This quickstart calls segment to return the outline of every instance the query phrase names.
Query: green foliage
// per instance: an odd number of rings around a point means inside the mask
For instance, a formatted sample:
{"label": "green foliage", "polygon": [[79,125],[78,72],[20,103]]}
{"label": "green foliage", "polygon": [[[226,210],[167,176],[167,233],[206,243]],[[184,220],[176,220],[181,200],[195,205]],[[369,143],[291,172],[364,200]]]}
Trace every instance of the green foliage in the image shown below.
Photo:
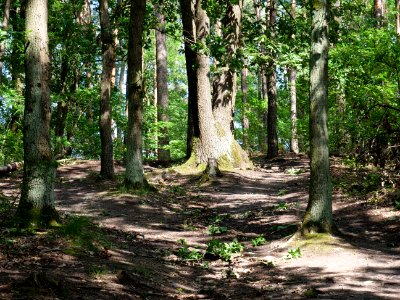
{"label": "green foliage", "polygon": [[290,168],[287,170],[287,173],[290,175],[298,175],[303,173],[304,171],[300,169]]}
{"label": "green foliage", "polygon": [[199,250],[195,249],[191,250],[187,244],[186,240],[182,239],[177,242],[182,245],[182,247],[178,249],[178,251],[177,256],[184,260],[190,260],[197,261],[202,259],[203,257],[203,255]]}
{"label": "green foliage", "polygon": [[284,202],[280,202],[277,207],[277,210],[287,210],[288,207],[286,203]]}
{"label": "green foliage", "polygon": [[300,248],[299,247],[297,248],[289,249],[288,252],[287,256],[286,254],[286,259],[296,259],[301,257],[302,256]]}
{"label": "green foliage", "polygon": [[259,236],[251,240],[253,247],[264,245],[267,242],[264,236]]}
{"label": "green foliage", "polygon": [[210,225],[209,227],[208,225],[208,234],[211,235],[219,235],[227,232],[228,231],[227,227],[214,225]]}
{"label": "green foliage", "polygon": [[222,242],[218,240],[214,239],[212,239],[207,245],[206,253],[209,253],[218,257],[225,261],[231,261],[231,260],[235,254],[240,253],[244,250],[244,246],[235,239],[231,242],[230,243]]}

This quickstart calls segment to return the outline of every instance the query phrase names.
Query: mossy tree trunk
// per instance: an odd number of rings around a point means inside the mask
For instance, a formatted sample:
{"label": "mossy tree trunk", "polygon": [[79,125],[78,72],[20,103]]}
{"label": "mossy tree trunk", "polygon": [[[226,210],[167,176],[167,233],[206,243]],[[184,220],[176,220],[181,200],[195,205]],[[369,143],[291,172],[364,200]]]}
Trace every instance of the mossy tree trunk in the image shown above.
{"label": "mossy tree trunk", "polygon": [[142,39],[144,24],[144,19],[146,8],[146,0],[131,0],[130,19],[128,45],[128,64],[127,87],[128,117],[127,138],[126,137],[127,147],[125,181],[126,188],[141,189],[145,183],[143,171],[142,152],[142,136],[143,114],[143,99],[144,95],[143,78],[143,44]]}
{"label": "mossy tree trunk", "polygon": [[112,132],[112,121],[110,100],[112,75],[115,64],[115,59],[116,53],[114,42],[114,37],[109,18],[108,5],[108,0],[100,0],[100,17],[101,33],[102,55],[102,70],[100,94],[100,114],[99,123],[101,142],[101,164],[100,177],[113,180],[114,176],[113,149]]}
{"label": "mossy tree trunk", "polygon": [[48,45],[48,2],[41,0],[28,0],[26,8],[26,20],[25,31],[26,33],[25,71],[26,77],[24,123],[24,165],[21,195],[16,215],[21,226],[32,226],[47,225],[58,221],[59,217],[55,209],[54,196],[54,184],[56,164],[53,160],[53,155],[50,144],[50,91],[49,87],[50,73],[50,63]]}
{"label": "mossy tree trunk", "polygon": [[[219,78],[221,79],[220,87],[222,88],[214,93],[213,106],[211,102],[210,63],[209,55],[203,50],[197,50],[196,55],[197,95],[197,103],[199,123],[199,138],[195,144],[193,154],[197,163],[201,163],[208,164],[209,160],[216,159],[218,167],[226,168],[250,166],[250,162],[246,154],[234,139],[232,132],[232,113],[234,105],[236,81],[235,79],[236,75],[235,71],[229,68],[229,64]],[[195,10],[196,41],[206,46],[206,40],[210,32],[210,22],[206,12],[202,9],[201,0],[197,0]],[[239,38],[240,17],[241,7],[238,5],[229,5],[227,16],[225,20],[226,24],[231,24],[228,16],[236,22],[239,15],[238,29],[234,26],[227,34],[225,38],[232,41],[234,49],[229,51],[236,51]],[[231,58],[235,52],[231,52]]]}
{"label": "mossy tree trunk", "polygon": [[328,38],[328,4],[327,0],[312,0],[312,20],[311,43],[310,66],[310,149],[311,171],[309,191],[309,200],[302,224],[301,233],[318,232],[332,232],[333,228],[332,211],[332,194],[331,180],[329,168],[328,133],[328,114],[327,110],[328,86],[328,49],[329,45]]}
{"label": "mossy tree trunk", "polygon": [[157,118],[158,124],[161,124],[158,133],[158,150],[157,152],[159,161],[166,163],[170,161],[169,138],[167,122],[169,122],[168,108],[169,104],[168,97],[167,51],[165,27],[165,17],[162,11],[163,7],[161,0],[160,4],[155,6],[155,12],[158,23],[158,27],[156,29],[156,73],[157,95]]}

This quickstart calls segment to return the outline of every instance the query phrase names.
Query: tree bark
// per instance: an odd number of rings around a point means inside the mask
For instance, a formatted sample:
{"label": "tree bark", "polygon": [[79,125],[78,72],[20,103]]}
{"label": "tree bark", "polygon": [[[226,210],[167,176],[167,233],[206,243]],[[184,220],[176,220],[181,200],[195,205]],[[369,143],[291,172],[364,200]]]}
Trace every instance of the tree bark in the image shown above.
{"label": "tree bark", "polygon": [[159,161],[166,163],[170,161],[169,138],[167,122],[169,122],[168,109],[169,102],[168,101],[168,86],[167,63],[167,50],[165,28],[165,18],[162,12],[162,2],[160,5],[156,5],[155,8],[156,17],[158,22],[158,26],[156,29],[156,49],[157,91],[157,112],[158,122],[161,122],[161,126],[159,126],[158,145],[158,157]]}
{"label": "tree bark", "polygon": [[396,27],[395,25],[397,35],[400,36],[400,0],[395,0],[396,18],[395,16]]}
{"label": "tree bark", "polygon": [[197,75],[195,67],[195,63],[196,55],[192,47],[196,42],[196,34],[195,19],[194,15],[195,11],[195,0],[180,0],[181,14],[185,49],[186,69],[188,81],[188,118],[187,141],[186,159],[189,159],[192,153],[193,147],[193,140],[198,139],[200,135],[197,102]]}
{"label": "tree bark", "polygon": [[[298,140],[297,131],[297,105],[296,84],[297,72],[295,67],[290,67],[289,70],[290,93],[291,113],[291,139],[290,150],[296,154],[300,153],[299,152]],[[294,21],[296,17],[296,0],[291,0],[291,14]],[[295,41],[295,32],[291,32],[291,38]]]}
{"label": "tree bark", "polygon": [[111,26],[109,19],[108,6],[108,0],[100,0],[100,19],[101,31],[102,53],[102,72],[100,96],[100,116],[99,120],[101,143],[101,166],[100,177],[113,180],[114,176],[113,150],[112,131],[112,123],[110,99],[111,91],[111,82],[112,74],[115,63],[115,50],[114,39]]}
{"label": "tree bark", "polygon": [[143,113],[143,97],[144,93],[143,80],[143,49],[142,38],[144,26],[144,17],[146,9],[146,0],[131,0],[130,21],[128,47],[128,65],[127,88],[128,114],[127,143],[127,157],[125,177],[125,185],[129,188],[139,189],[143,187],[145,183],[143,171],[142,154],[142,135]]}
{"label": "tree bark", "polygon": [[248,101],[248,95],[247,76],[248,70],[246,65],[246,61],[244,61],[244,65],[241,71],[241,80],[242,102],[242,120],[243,142],[243,149],[248,150],[250,146],[249,143],[249,138],[248,134],[249,126],[249,121],[247,117]]}
{"label": "tree bark", "polygon": [[316,232],[327,232],[329,233],[333,231],[332,209],[331,180],[329,166],[328,135],[328,113],[327,109],[328,87],[328,50],[329,46],[328,35],[328,4],[327,0],[312,0],[312,21],[311,42],[310,65],[310,161],[311,169],[308,205],[304,217],[301,229],[301,233]]}
{"label": "tree bark", "polygon": [[377,27],[381,27],[383,25],[384,9],[384,4],[383,0],[374,0],[374,17],[376,20]]}
{"label": "tree bark", "polygon": [[25,66],[26,81],[24,123],[24,171],[21,196],[16,214],[21,225],[35,227],[42,224],[48,225],[60,220],[55,208],[54,197],[54,184],[56,164],[53,160],[53,155],[50,143],[50,116],[51,112],[49,83],[50,79],[50,61],[48,45],[48,2],[41,0],[27,0],[25,31],[29,33],[26,37]]}
{"label": "tree bark", "polygon": [[[218,162],[218,167],[228,169],[232,167],[247,167],[251,164],[246,154],[234,139],[231,131],[232,109],[233,108],[232,97],[233,91],[231,90],[225,95],[229,96],[221,101],[228,101],[232,103],[225,102],[228,108],[222,108],[224,103],[214,103],[214,112],[211,102],[211,93],[209,55],[204,51],[196,51],[196,58],[197,90],[197,99],[200,135],[195,148],[195,152],[196,162],[207,164],[210,160],[214,159]],[[203,9],[201,0],[196,0],[196,7],[195,22],[196,28],[196,36],[197,42],[206,45],[206,41],[210,31],[210,24],[209,19],[206,13]],[[236,37],[236,28],[233,34]],[[229,112],[229,117],[225,114]]]}
{"label": "tree bark", "polygon": [[[276,65],[274,60],[276,55],[272,50],[271,56],[271,60],[268,65],[267,80],[268,109],[267,126],[267,141],[268,147],[267,154],[267,158],[273,158],[278,156],[278,146],[277,123],[277,102],[276,79]],[[267,24],[267,29],[269,33],[271,40],[275,40],[276,34],[276,16],[277,12],[276,7],[276,0],[270,0],[270,5],[266,8],[270,10],[266,14],[269,15],[269,21]]]}
{"label": "tree bark", "polygon": [[[5,31],[7,29],[9,21],[10,15],[11,0],[6,0],[3,18],[2,24],[2,28],[1,29]],[[0,83],[2,82],[3,72],[3,64],[2,59],[4,54],[5,46],[4,42],[0,42]]]}

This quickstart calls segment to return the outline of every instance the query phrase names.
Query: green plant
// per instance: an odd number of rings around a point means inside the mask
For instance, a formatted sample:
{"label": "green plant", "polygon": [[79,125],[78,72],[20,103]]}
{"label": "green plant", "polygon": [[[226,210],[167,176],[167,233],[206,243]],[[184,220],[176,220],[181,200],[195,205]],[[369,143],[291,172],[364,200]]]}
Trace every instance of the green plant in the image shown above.
{"label": "green plant", "polygon": [[237,241],[237,239],[235,239],[231,242],[230,243],[222,242],[218,240],[214,239],[213,239],[207,244],[207,248],[206,253],[209,253],[215,256],[220,258],[225,261],[231,261],[232,257],[234,254],[242,252],[244,250],[244,246]]}
{"label": "green plant", "polygon": [[400,210],[400,200],[395,200],[394,202],[394,206],[396,210]]}
{"label": "green plant", "polygon": [[286,203],[284,202],[280,202],[278,206],[277,207],[278,210],[287,210],[287,208],[288,208]]}
{"label": "green plant", "polygon": [[282,189],[280,190],[279,190],[277,195],[279,196],[283,196],[287,194],[288,192],[288,190],[286,189]]}
{"label": "green plant", "polygon": [[203,258],[203,254],[198,250],[197,249],[191,250],[187,244],[187,242],[185,239],[181,239],[177,241],[179,242],[178,243],[182,245],[182,247],[178,249],[177,256],[185,260],[200,260]]}
{"label": "green plant", "polygon": [[209,235],[216,235],[226,233],[228,231],[227,228],[228,227],[219,226],[215,225],[212,225],[208,226],[208,231],[207,231]]}
{"label": "green plant", "polygon": [[295,248],[293,248],[288,250],[288,254],[286,255],[286,259],[293,259],[300,258],[302,256],[301,251],[299,247]]}
{"label": "green plant", "polygon": [[257,237],[253,239],[252,238],[252,243],[253,247],[264,245],[266,243],[266,239],[262,236],[259,236]]}
{"label": "green plant", "polygon": [[98,277],[107,273],[107,271],[103,266],[91,265],[88,270],[89,275],[93,277]]}
{"label": "green plant", "polygon": [[287,170],[287,173],[290,175],[295,175],[302,174],[303,172],[303,170],[299,169],[291,168]]}

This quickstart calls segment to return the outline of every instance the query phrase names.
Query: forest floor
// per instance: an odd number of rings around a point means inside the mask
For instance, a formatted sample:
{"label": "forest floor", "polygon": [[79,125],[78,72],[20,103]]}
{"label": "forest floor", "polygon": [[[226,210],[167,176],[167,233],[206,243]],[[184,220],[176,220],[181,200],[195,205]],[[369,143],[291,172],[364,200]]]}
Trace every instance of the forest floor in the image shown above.
{"label": "forest floor", "polygon": [[[56,205],[63,219],[63,226],[55,229],[45,229],[34,232],[18,232],[6,226],[7,216],[3,207],[0,223],[0,299],[297,299],[310,298],[333,299],[400,299],[400,209],[399,194],[392,188],[400,185],[398,177],[381,172],[345,165],[337,159],[332,159],[334,219],[341,236],[311,235],[302,240],[290,239],[297,229],[306,206],[308,197],[309,163],[305,156],[286,156],[270,161],[260,158],[255,160],[256,169],[225,172],[223,177],[200,184],[196,175],[184,174],[175,170],[146,167],[146,177],[159,191],[134,194],[126,192],[121,186],[123,167],[117,167],[119,181],[97,181],[99,161],[70,161],[57,168]],[[10,199],[18,199],[21,171],[0,178],[0,190]]]}

